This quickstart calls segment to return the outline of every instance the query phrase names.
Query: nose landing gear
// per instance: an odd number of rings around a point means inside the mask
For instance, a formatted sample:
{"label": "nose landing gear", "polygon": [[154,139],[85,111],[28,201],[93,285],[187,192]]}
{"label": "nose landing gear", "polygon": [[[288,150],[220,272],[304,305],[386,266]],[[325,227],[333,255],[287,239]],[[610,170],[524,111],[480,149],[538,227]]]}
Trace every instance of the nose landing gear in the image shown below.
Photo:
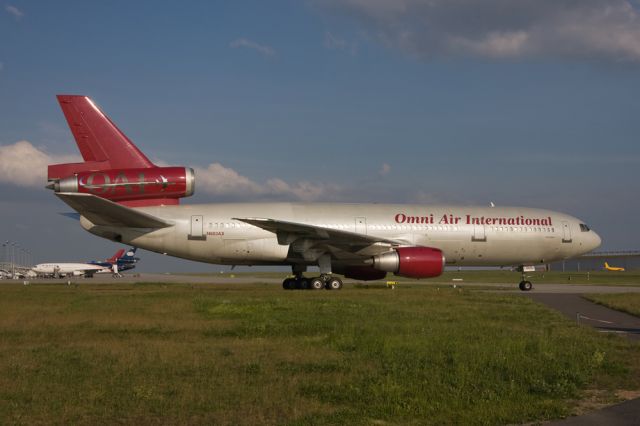
{"label": "nose landing gear", "polygon": [[519,284],[519,289],[522,291],[529,291],[533,289],[533,285],[530,280],[529,282],[525,273],[531,271],[531,270],[535,271],[535,267],[527,266],[522,266],[518,268],[521,273],[521,281]]}
{"label": "nose landing gear", "polygon": [[533,287],[532,283],[530,281],[526,280],[523,279],[519,284],[519,286],[520,290],[525,291],[530,291]]}

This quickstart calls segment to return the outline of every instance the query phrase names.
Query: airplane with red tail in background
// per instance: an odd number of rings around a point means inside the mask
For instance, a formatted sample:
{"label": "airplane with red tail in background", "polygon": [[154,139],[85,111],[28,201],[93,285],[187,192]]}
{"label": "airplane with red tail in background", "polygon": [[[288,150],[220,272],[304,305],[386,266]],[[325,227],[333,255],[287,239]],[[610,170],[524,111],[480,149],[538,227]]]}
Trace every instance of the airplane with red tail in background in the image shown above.
{"label": "airplane with red tail in background", "polygon": [[84,263],[54,262],[41,263],[34,266],[31,270],[34,275],[45,277],[56,277],[54,278],[65,277],[82,276],[90,278],[97,274],[111,273],[115,276],[120,276],[120,272],[135,268],[135,264],[141,259],[134,257],[136,248],[132,248],[125,252],[125,249],[120,249],[111,257],[107,259],[99,261],[91,261]]}
{"label": "airplane with red tail in background", "polygon": [[[80,214],[81,226],[92,234],[114,241],[177,257],[215,264],[236,265],[289,265],[295,277],[284,279],[283,288],[340,289],[343,284],[339,275],[360,280],[380,280],[390,273],[415,279],[438,277],[446,266],[516,266],[523,272],[519,288],[525,291],[533,287],[524,274],[536,266],[581,255],[599,247],[601,238],[582,221],[569,215],[548,210],[519,207],[495,207],[435,205],[317,203],[228,203],[179,205],[179,199],[194,194],[195,178],[193,170],[186,167],[159,167],[153,164],[87,96],[59,95],[58,101],[85,162],[52,165],[48,167],[48,188],[54,190],[57,196]],[[309,278],[302,275],[311,266],[319,266],[319,276]]]}

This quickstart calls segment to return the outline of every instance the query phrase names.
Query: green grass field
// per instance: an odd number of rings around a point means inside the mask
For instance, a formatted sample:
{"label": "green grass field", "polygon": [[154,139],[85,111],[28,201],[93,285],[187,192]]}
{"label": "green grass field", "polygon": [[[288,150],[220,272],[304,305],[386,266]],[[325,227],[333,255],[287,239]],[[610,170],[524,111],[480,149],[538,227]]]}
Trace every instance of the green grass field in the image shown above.
{"label": "green grass field", "polygon": [[387,290],[347,287],[341,291],[283,291],[279,285],[120,285],[6,285],[0,286],[0,424],[93,424],[97,423],[150,424],[503,424],[544,421],[572,414],[578,401],[598,395],[612,401],[617,390],[640,390],[640,352],[637,345],[618,336],[604,335],[578,325],[522,296],[416,286]]}

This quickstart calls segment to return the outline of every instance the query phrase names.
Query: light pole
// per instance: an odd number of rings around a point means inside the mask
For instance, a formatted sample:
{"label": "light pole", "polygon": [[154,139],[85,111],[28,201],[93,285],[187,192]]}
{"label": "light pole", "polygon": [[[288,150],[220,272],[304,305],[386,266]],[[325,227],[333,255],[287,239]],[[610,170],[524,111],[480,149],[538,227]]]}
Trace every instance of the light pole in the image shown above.
{"label": "light pole", "polygon": [[11,242],[11,248],[12,246],[11,253],[11,260],[12,274],[12,278],[15,278],[15,252],[16,244],[15,242]]}
{"label": "light pole", "polygon": [[14,264],[15,266],[14,268],[18,270],[18,273],[20,268],[20,263],[21,251],[22,249],[18,243],[16,243],[15,258]]}

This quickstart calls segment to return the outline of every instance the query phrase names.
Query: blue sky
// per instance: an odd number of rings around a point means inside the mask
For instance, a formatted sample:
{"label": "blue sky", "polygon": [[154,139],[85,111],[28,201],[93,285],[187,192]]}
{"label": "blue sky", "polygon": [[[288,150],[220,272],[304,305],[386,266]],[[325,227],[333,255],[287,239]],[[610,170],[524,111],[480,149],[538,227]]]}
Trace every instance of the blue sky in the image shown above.
{"label": "blue sky", "polygon": [[[183,202],[279,200],[485,204],[538,206],[566,212],[587,220],[604,238],[603,249],[639,249],[638,202],[640,111],[640,17],[636,2],[590,0],[545,2],[490,0],[483,1],[355,0],[196,2],[37,2],[16,0],[0,4],[0,203],[0,239],[16,241],[33,252],[37,260],[79,260],[110,255],[118,246],[84,232],[74,221],[57,214],[69,209],[42,186],[45,161],[78,154],[54,95],[59,93],[88,94],[148,156],[161,162],[198,168],[197,196]],[[218,268],[145,254],[144,270],[214,270]]]}

